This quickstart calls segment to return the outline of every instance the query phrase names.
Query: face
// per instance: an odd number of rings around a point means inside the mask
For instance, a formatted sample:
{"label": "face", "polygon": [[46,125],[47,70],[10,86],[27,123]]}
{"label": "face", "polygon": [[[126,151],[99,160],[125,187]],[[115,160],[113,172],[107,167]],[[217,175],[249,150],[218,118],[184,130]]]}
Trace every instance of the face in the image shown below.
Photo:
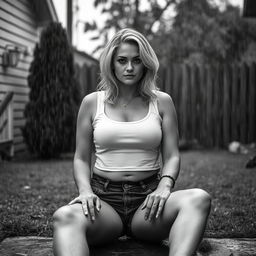
{"label": "face", "polygon": [[119,47],[114,57],[113,61],[114,71],[115,75],[119,82],[120,82],[125,85],[137,85],[140,80],[143,76],[144,66],[141,59],[139,54],[139,50],[137,45],[132,43],[122,43]]}

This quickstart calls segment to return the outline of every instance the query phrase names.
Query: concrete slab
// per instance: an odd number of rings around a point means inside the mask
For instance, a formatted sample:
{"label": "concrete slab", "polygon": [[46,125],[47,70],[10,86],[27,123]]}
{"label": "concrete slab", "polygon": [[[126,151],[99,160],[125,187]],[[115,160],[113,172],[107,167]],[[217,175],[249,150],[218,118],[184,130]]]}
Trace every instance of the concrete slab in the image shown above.
{"label": "concrete slab", "polygon": [[[91,256],[154,256],[168,256],[168,245],[165,241],[162,245],[147,244],[129,239],[125,239],[124,237],[116,243],[100,248],[91,248]],[[212,239],[204,239],[201,244],[197,255],[204,256],[256,256],[256,238],[248,239]],[[14,237],[5,239],[0,245],[0,256],[52,256],[52,238],[44,237]]]}

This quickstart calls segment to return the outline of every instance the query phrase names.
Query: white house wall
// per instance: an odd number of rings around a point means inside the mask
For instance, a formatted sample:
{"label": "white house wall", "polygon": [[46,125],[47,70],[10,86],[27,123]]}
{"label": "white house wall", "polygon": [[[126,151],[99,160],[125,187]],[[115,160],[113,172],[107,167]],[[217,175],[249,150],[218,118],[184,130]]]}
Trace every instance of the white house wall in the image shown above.
{"label": "white house wall", "polygon": [[[14,117],[14,150],[15,154],[26,150],[26,146],[22,134],[21,127],[23,127],[25,123],[23,112],[28,99],[29,89],[27,83],[28,72],[32,59],[33,51],[36,41],[38,41],[38,34],[35,13],[33,6],[29,0],[1,0],[0,3],[0,101],[2,100],[5,93],[12,90],[14,93],[13,101]],[[2,65],[2,55],[7,44],[17,45],[23,47],[29,47],[30,51],[28,56],[23,56],[21,53],[21,59],[16,67],[10,67],[4,68]]]}

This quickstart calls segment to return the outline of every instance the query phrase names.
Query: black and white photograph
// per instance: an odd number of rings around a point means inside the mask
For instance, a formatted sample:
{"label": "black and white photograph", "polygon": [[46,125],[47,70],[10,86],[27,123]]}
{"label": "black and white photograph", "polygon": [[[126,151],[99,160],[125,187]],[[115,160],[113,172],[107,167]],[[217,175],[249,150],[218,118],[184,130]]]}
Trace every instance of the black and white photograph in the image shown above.
{"label": "black and white photograph", "polygon": [[0,0],[0,256],[256,256],[256,0]]}

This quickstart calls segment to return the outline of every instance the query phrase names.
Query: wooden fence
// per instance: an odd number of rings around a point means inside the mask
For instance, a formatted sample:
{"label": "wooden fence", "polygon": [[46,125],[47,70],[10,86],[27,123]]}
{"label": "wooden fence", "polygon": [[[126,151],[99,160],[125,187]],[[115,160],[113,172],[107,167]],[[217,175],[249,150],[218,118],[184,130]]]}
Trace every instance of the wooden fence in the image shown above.
{"label": "wooden fence", "polygon": [[175,64],[167,68],[159,70],[159,87],[172,96],[177,112],[179,123],[179,129],[181,137],[187,140],[191,140],[195,139],[201,144],[208,147],[226,147],[228,143],[235,140],[244,143],[256,142],[256,64],[248,65],[244,63],[240,64],[229,64],[214,66],[181,65]]}
{"label": "wooden fence", "polygon": [[[208,147],[226,147],[228,143],[235,140],[244,143],[256,142],[256,64],[251,64],[239,63],[214,66],[205,65],[200,66],[196,65],[174,64],[167,68],[160,68],[158,76],[158,85],[161,90],[170,94],[174,102],[178,116],[180,137],[188,141],[196,139],[202,145]],[[85,95],[96,90],[99,74],[99,69],[94,66],[89,68],[84,65],[82,68],[76,67],[78,79],[82,88],[82,94]]]}

